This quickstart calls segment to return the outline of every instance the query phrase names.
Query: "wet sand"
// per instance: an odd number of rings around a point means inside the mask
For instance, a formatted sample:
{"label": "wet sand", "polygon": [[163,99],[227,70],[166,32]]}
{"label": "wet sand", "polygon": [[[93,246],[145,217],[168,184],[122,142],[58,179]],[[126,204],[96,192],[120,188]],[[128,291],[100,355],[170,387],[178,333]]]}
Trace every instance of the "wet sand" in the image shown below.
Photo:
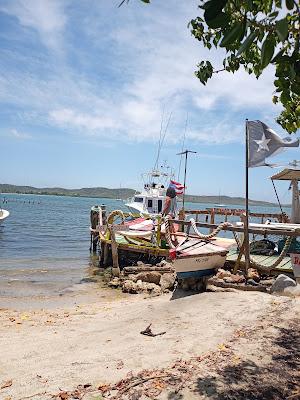
{"label": "wet sand", "polygon": [[[266,338],[256,341],[258,334],[276,335],[276,325],[288,328],[291,319],[299,321],[300,300],[284,297],[274,297],[260,292],[207,292],[187,296],[183,292],[175,297],[169,294],[154,298],[145,298],[141,295],[125,295],[117,290],[103,290],[94,283],[82,287],[81,293],[76,290],[54,298],[25,303],[2,307],[0,315],[0,346],[1,350],[0,385],[7,382],[10,386],[0,389],[0,398],[15,400],[29,398],[37,400],[53,399],[53,395],[75,390],[78,385],[90,384],[84,393],[84,399],[100,399],[104,396],[119,398],[148,398],[141,392],[139,397],[130,397],[134,389],[119,393],[117,389],[103,393],[104,385],[113,385],[126,377],[146,371],[168,370],[180,360],[186,362],[186,367],[191,360],[206,358],[207,354],[226,354],[222,351],[234,343],[239,349],[239,359],[250,358],[260,349],[261,358],[257,357],[256,363],[263,365],[269,362],[270,353],[264,355],[261,351],[262,343],[268,344],[271,339]],[[195,365],[191,370],[189,386],[182,384],[177,393],[184,393],[184,399],[222,398],[216,395],[192,391],[193,371],[199,372]],[[156,396],[150,398],[167,398],[171,388],[165,382],[161,384]],[[151,322],[153,333],[167,332],[154,338],[140,334]],[[236,332],[246,332],[254,330],[247,340]],[[69,399],[77,398],[67,394]],[[218,360],[213,365],[218,366]]]}

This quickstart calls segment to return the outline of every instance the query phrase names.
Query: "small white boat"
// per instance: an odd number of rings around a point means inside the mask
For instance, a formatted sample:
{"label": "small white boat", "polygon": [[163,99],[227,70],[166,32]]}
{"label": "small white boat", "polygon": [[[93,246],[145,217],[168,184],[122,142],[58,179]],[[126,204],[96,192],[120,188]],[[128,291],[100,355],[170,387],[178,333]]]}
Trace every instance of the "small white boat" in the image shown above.
{"label": "small white boat", "polygon": [[231,247],[235,244],[234,240],[223,238],[214,239],[209,241],[206,241],[199,239],[190,238],[181,245],[177,246],[178,247],[171,252],[171,256],[178,278],[200,277],[204,276],[213,275],[217,269],[223,267],[230,247]]}
{"label": "small white boat", "polygon": [[10,214],[9,211],[5,210],[0,208],[0,222],[1,222],[7,218]]}

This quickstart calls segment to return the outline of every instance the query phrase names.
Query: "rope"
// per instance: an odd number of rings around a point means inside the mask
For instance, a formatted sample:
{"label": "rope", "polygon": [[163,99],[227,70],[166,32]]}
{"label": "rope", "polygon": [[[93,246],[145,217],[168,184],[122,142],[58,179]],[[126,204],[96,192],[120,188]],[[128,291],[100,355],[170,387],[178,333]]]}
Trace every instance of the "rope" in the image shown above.
{"label": "rope", "polygon": [[[292,241],[292,237],[288,237],[285,242],[285,244],[279,256],[274,262],[273,264],[266,267],[266,266],[261,264],[257,262],[250,256],[250,261],[253,266],[259,269],[263,270],[268,271],[275,268],[275,267],[279,265],[286,255]],[[208,235],[201,234],[198,230],[196,224],[195,220],[191,217],[190,221],[193,228],[196,234],[201,238],[205,239],[209,239],[217,235],[224,227],[228,226],[232,226],[232,224],[225,222],[221,224],[212,232]],[[234,235],[236,241],[239,248],[241,248],[241,245],[237,236],[238,235]]]}
{"label": "rope", "polygon": [[165,235],[168,244],[171,249],[175,249],[176,246],[172,243],[170,232],[170,225],[169,220],[172,218],[170,217],[172,216],[168,215],[164,217],[165,229]]}
{"label": "rope", "polygon": [[115,217],[116,216],[121,217],[122,221],[122,223],[124,222],[125,218],[124,214],[122,210],[116,210],[112,211],[109,215],[107,219],[107,223],[108,225],[113,224]]}
{"label": "rope", "polygon": [[[268,266],[266,266],[257,262],[250,256],[249,258],[250,262],[255,268],[263,270],[268,272],[269,271],[279,265],[287,253],[293,238],[292,236],[291,236],[286,239],[285,244],[278,258],[279,259],[276,259],[274,263]],[[241,249],[242,245],[239,240],[236,234],[234,236],[239,249]]]}
{"label": "rope", "polygon": [[203,234],[197,229],[196,222],[192,217],[190,220],[191,225],[193,228],[197,236],[202,239],[210,239],[215,236],[222,230],[226,227],[231,226],[232,226],[232,224],[228,222],[221,223],[216,229],[209,234],[207,235]]}
{"label": "rope", "polygon": [[292,237],[288,237],[285,242],[285,244],[278,258],[274,263],[268,266],[265,266],[261,264],[256,262],[252,257],[250,257],[250,261],[252,265],[256,268],[266,271],[269,271],[279,265],[287,253],[293,238]]}

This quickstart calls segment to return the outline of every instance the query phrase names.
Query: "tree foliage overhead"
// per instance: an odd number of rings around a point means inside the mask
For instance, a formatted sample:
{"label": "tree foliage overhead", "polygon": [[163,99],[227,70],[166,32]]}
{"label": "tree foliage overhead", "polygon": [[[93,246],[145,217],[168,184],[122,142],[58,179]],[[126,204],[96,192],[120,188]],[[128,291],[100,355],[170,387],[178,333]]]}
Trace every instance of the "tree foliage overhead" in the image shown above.
{"label": "tree foliage overhead", "polygon": [[282,104],[283,110],[277,119],[278,123],[290,133],[295,132],[300,126],[300,11],[299,0],[200,0],[199,7],[202,11],[201,15],[190,22],[191,31],[195,38],[201,42],[206,48],[223,48],[227,51],[223,61],[223,68],[213,66],[209,61],[202,61],[197,65],[198,69],[195,73],[204,86],[215,72],[226,71],[234,73],[242,67],[247,73],[252,74],[259,78],[265,68],[271,64],[275,66],[275,73],[273,102]]}

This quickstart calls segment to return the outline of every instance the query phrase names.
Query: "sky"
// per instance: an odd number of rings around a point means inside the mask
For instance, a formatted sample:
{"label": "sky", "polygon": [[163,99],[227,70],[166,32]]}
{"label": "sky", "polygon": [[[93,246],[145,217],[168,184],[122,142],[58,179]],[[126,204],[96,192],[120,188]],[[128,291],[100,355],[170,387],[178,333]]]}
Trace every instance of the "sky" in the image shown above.
{"label": "sky", "polygon": [[[186,136],[184,148],[196,151],[188,159],[187,190],[189,194],[244,196],[245,178],[245,118],[262,120],[279,134],[287,136],[275,121],[281,107],[272,103],[274,71],[270,66],[258,80],[241,71],[233,75],[225,72],[217,74],[204,87],[193,74],[200,60],[211,60],[217,69],[222,67],[223,50],[208,52],[191,34],[187,23],[199,14],[198,0],[153,0],[150,5],[134,0],[118,8],[120,0],[0,0],[0,183],[7,183],[40,187],[130,187],[138,190],[142,188],[141,174],[150,170],[155,162],[161,128],[166,133],[160,156],[160,163],[166,163],[178,173],[179,157],[177,153],[181,151],[184,132]],[[269,177],[277,170],[261,167],[249,170],[249,186],[250,198],[275,201],[275,197]],[[289,150],[271,160],[280,163],[300,158],[298,148]],[[281,183],[278,189],[282,202],[289,202],[288,183]]]}

